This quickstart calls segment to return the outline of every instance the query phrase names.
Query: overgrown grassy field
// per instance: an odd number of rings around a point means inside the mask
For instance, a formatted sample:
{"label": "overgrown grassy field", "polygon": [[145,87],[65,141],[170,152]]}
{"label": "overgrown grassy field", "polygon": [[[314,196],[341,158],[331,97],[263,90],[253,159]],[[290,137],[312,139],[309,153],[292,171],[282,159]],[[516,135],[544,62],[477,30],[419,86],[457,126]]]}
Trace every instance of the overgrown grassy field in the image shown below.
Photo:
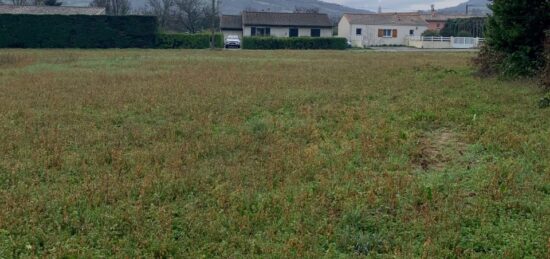
{"label": "overgrown grassy field", "polygon": [[540,92],[534,82],[474,78],[469,63],[472,53],[390,53],[318,51],[234,51],[115,50],[99,51],[69,50],[0,50],[0,258],[23,257],[234,257],[327,257],[368,256],[453,258],[458,257],[549,257],[550,237],[550,111],[535,108]]}

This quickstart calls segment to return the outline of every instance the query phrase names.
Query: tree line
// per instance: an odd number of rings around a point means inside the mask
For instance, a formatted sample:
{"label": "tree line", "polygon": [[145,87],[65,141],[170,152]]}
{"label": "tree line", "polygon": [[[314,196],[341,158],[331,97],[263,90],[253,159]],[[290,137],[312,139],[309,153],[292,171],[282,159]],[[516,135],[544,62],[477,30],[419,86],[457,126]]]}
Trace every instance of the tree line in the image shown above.
{"label": "tree line", "polygon": [[[217,7],[221,0],[147,0],[146,7],[138,10],[132,10],[130,0],[92,0],[90,7],[102,7],[106,9],[106,14],[115,16],[133,14],[151,15],[157,17],[161,30],[170,31],[195,33],[209,29],[213,23],[217,23],[218,16]],[[9,0],[10,4],[18,6],[61,6],[62,2],[55,0]]]}
{"label": "tree line", "polygon": [[139,12],[145,15],[152,15],[157,17],[161,30],[170,31],[196,33],[211,28],[213,23],[218,24],[218,11],[219,1],[197,0],[147,0],[147,7]]}

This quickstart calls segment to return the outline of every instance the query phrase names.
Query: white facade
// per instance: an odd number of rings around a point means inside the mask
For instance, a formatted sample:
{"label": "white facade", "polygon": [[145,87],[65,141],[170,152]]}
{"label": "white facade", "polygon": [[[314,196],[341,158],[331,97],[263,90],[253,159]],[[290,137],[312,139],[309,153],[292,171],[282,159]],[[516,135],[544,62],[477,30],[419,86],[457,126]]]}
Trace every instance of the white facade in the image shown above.
{"label": "white facade", "polygon": [[320,37],[333,37],[333,32],[332,28],[311,28],[299,27],[301,28],[293,27],[280,27],[260,26],[244,26],[243,33],[244,37],[252,36],[252,27],[261,28],[270,28],[270,36],[277,37],[290,37],[290,28],[298,28],[298,37],[311,37],[312,29],[320,29]]}
{"label": "white facade", "polygon": [[224,38],[224,41],[228,39],[226,38],[230,35],[237,35],[242,41],[243,37],[243,31],[241,30],[221,30],[222,33]]}
{"label": "white facade", "polygon": [[[352,46],[357,47],[379,46],[388,45],[407,45],[409,36],[419,36],[428,29],[427,26],[403,25],[378,25],[356,24],[351,24],[345,16],[340,21],[338,27],[338,36],[346,38],[351,42]],[[380,33],[382,29],[382,36]]]}

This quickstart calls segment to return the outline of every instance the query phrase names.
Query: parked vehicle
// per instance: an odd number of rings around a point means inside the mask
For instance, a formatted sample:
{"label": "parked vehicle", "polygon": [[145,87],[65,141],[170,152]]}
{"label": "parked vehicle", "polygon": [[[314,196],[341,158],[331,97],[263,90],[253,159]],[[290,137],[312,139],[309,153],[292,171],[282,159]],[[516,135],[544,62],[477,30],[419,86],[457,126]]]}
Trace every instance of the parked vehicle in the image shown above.
{"label": "parked vehicle", "polygon": [[240,36],[234,35],[228,35],[228,36],[225,41],[224,46],[225,44],[225,48],[240,48],[241,46],[241,41],[239,37]]}

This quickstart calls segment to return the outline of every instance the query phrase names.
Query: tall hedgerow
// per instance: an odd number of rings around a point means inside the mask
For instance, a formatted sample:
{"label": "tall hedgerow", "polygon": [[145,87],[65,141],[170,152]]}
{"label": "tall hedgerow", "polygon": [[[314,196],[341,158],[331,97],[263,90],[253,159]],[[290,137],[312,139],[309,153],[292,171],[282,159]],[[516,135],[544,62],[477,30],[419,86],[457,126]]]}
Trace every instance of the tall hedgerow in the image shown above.
{"label": "tall hedgerow", "polygon": [[481,51],[477,61],[481,73],[498,74],[510,77],[519,77],[532,76],[540,72],[543,67],[545,62],[543,56],[545,35],[544,31],[550,27],[550,1],[546,0],[493,0],[491,6],[493,13],[488,20],[486,35],[487,39],[485,49]]}

